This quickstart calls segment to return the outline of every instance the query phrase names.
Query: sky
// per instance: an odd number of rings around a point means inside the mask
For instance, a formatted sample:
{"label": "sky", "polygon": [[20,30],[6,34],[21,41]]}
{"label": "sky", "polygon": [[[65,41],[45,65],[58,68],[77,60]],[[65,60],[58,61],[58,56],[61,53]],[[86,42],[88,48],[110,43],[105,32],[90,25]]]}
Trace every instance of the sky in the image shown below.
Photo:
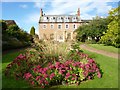
{"label": "sky", "polygon": [[40,11],[41,7],[43,9],[43,13],[45,13],[45,15],[62,15],[60,14],[69,15],[75,15],[77,12],[78,8],[80,8],[80,15],[81,19],[91,19],[97,15],[103,17],[107,17],[108,15],[109,10],[113,9],[111,8],[116,8],[118,5],[118,1],[120,0],[50,0],[52,1],[48,0],[2,0],[2,2],[0,4],[0,13],[3,13],[1,14],[0,15],[1,19],[6,20],[15,20],[15,21],[19,27],[23,29],[23,30],[28,32],[29,33],[32,26],[34,26],[36,30],[35,31],[38,35],[38,23],[40,15]]}

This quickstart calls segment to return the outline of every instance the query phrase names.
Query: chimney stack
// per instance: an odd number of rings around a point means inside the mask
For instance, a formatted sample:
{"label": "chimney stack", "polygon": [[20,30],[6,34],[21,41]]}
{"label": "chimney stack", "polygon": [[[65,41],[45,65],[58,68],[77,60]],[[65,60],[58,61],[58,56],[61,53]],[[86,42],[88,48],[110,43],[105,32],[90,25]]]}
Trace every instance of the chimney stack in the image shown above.
{"label": "chimney stack", "polygon": [[78,8],[77,15],[80,16],[80,8]]}
{"label": "chimney stack", "polygon": [[43,16],[43,12],[41,7],[40,12],[40,16]]}

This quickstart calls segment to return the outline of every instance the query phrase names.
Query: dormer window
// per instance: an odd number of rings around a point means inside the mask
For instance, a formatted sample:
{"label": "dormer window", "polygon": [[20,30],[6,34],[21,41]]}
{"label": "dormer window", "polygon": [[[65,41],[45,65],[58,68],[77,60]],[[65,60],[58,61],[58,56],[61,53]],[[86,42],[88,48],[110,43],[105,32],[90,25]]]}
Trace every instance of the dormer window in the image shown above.
{"label": "dormer window", "polygon": [[76,18],[78,17],[73,17],[72,20],[72,22],[76,22],[78,20]]}
{"label": "dormer window", "polygon": [[69,22],[69,18],[68,20],[69,17],[65,17],[65,22]]}
{"label": "dormer window", "polygon": [[57,20],[57,22],[62,22],[62,21],[61,17],[58,17]]}

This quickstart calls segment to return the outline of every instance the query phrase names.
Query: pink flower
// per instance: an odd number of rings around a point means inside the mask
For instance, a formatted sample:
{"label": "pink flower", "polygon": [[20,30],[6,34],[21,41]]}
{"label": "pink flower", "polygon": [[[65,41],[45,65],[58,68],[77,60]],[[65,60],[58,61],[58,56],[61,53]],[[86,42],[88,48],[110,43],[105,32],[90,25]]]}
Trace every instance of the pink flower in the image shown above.
{"label": "pink flower", "polygon": [[54,65],[50,65],[49,68],[51,69],[55,69],[55,66]]}
{"label": "pink flower", "polygon": [[56,65],[60,65],[60,62],[56,62]]}
{"label": "pink flower", "polygon": [[48,83],[49,82],[45,80],[45,84],[47,85]]}
{"label": "pink flower", "polygon": [[44,77],[47,78],[49,76],[46,74],[44,74]]}
{"label": "pink flower", "polygon": [[64,68],[65,67],[64,64],[59,65],[62,67],[60,68]]}
{"label": "pink flower", "polygon": [[70,66],[70,70],[74,70],[71,68]]}
{"label": "pink flower", "polygon": [[16,58],[16,60],[21,59],[25,59],[27,57],[21,54]]}
{"label": "pink flower", "polygon": [[66,76],[70,76],[70,75],[69,71],[67,74],[66,72]]}
{"label": "pink flower", "polygon": [[42,81],[41,79],[39,83],[42,84],[43,83],[43,79]]}
{"label": "pink flower", "polygon": [[33,80],[31,84],[34,85],[34,81]]}
{"label": "pink flower", "polygon": [[101,78],[101,73],[99,71],[97,74],[98,78]]}
{"label": "pink flower", "polygon": [[33,68],[34,72],[36,72],[38,70],[35,68]]}
{"label": "pink flower", "polygon": [[88,76],[88,80],[92,79],[90,78],[92,77]]}
{"label": "pink flower", "polygon": [[41,86],[41,88],[44,88],[46,86]]}
{"label": "pink flower", "polygon": [[72,74],[73,77],[76,77],[76,74]]}
{"label": "pink flower", "polygon": [[87,59],[89,60],[88,63],[94,63],[94,60],[90,58]]}
{"label": "pink flower", "polygon": [[71,80],[75,80],[74,76]]}
{"label": "pink flower", "polygon": [[32,74],[28,73],[25,73],[24,76],[27,81],[30,77],[32,77]]}
{"label": "pink flower", "polygon": [[48,65],[49,66],[53,64],[49,62]]}
{"label": "pink flower", "polygon": [[62,70],[60,71],[65,72],[67,70]]}
{"label": "pink flower", "polygon": [[61,71],[60,69],[59,74],[63,74],[62,69]]}
{"label": "pink flower", "polygon": [[84,66],[86,65],[82,64],[78,67],[84,69]]}
{"label": "pink flower", "polygon": [[37,82],[41,77],[42,76],[37,76],[36,79]]}
{"label": "pink flower", "polygon": [[53,72],[50,76],[50,79],[52,79],[55,75]]}
{"label": "pink flower", "polygon": [[42,67],[39,65],[38,64],[36,68],[39,69]]}
{"label": "pink flower", "polygon": [[45,73],[48,69],[49,68],[44,68],[43,70]]}
{"label": "pink flower", "polygon": [[76,67],[78,65],[75,63],[73,63],[73,66]]}
{"label": "pink flower", "polygon": [[89,66],[91,65],[87,64],[85,65],[86,69],[89,69],[91,67]]}

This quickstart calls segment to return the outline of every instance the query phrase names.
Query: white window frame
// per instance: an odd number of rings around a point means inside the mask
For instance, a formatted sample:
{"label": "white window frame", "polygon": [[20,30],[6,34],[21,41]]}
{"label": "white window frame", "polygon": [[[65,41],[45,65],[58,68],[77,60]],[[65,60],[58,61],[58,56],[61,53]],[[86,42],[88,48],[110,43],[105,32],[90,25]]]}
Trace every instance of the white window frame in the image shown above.
{"label": "white window frame", "polygon": [[57,17],[57,22],[62,22],[62,21],[61,17]]}
{"label": "white window frame", "polygon": [[[62,29],[62,24],[58,24],[58,29]],[[61,25],[61,28],[59,28],[59,25]]]}
{"label": "white window frame", "polygon": [[43,17],[43,22],[48,22],[48,21],[47,17]]}
{"label": "white window frame", "polygon": [[68,18],[70,17],[66,16],[64,19],[64,22],[69,22],[69,19]]}
{"label": "white window frame", "polygon": [[77,21],[76,17],[72,17],[72,22],[76,22]]}
{"label": "white window frame", "polygon": [[53,17],[50,17],[49,22],[53,22]]}
{"label": "white window frame", "polygon": [[[43,29],[46,29],[47,28],[47,24],[43,24]],[[45,26],[45,27],[44,28],[44,26]]]}
{"label": "white window frame", "polygon": [[[65,28],[65,29],[69,29],[69,25],[70,24],[65,24]],[[68,28],[66,28],[67,25],[68,25]]]}
{"label": "white window frame", "polygon": [[[77,24],[74,24],[73,23],[73,28],[74,30],[77,29]],[[75,25],[75,28],[74,26]]]}
{"label": "white window frame", "polygon": [[[54,25],[55,24],[50,24],[50,28],[53,29],[54,29]],[[52,25],[53,27],[51,27]]]}

